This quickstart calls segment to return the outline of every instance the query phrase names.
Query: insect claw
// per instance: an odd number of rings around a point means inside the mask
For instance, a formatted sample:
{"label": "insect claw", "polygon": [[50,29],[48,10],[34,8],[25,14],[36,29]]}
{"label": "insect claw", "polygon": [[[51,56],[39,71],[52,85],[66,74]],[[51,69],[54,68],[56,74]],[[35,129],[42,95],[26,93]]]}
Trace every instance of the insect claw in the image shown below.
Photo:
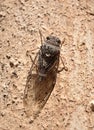
{"label": "insect claw", "polygon": [[68,68],[65,66],[63,67],[59,70],[56,72],[59,73],[63,71],[63,70],[68,71]]}
{"label": "insect claw", "polygon": [[65,66],[64,69],[66,71],[68,71],[68,67]]}
{"label": "insect claw", "polygon": [[64,43],[65,41],[65,38],[64,38],[61,44],[61,48]]}

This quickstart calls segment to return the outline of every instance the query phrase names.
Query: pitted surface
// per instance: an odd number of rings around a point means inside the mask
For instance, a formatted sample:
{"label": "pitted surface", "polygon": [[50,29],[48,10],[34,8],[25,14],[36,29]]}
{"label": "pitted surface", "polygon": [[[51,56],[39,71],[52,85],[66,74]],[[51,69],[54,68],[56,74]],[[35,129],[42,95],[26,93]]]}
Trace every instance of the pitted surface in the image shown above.
{"label": "pitted surface", "polygon": [[[90,108],[90,102],[94,100],[94,0],[15,0],[0,0],[0,130],[94,130],[94,113]],[[34,58],[36,53],[38,52],[38,47],[40,47],[41,43],[39,32],[39,28],[44,36],[45,37],[51,34],[55,35],[63,41],[65,37],[65,41],[62,45],[61,52],[61,56],[65,63],[68,68],[68,72],[64,71],[58,75],[57,82],[53,91],[48,101],[39,116],[34,122],[32,118],[26,117],[23,107],[23,95],[26,82],[26,78],[31,65],[31,60],[26,54],[28,50],[30,55]],[[61,61],[59,66],[62,67]]]}

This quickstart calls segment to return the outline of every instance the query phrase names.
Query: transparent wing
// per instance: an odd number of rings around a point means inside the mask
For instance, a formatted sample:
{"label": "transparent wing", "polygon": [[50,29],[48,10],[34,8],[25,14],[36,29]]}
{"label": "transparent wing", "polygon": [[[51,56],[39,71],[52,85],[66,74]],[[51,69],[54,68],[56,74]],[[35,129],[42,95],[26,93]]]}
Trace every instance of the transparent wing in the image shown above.
{"label": "transparent wing", "polygon": [[31,68],[29,73],[28,75],[25,89],[24,93],[24,97],[23,104],[24,102],[25,111],[28,117],[29,116],[33,116],[31,117],[36,118],[47,101],[53,89],[56,82],[56,75],[57,77],[56,69],[56,67],[57,69],[56,64],[48,73],[46,77],[42,80],[40,82],[40,77],[38,76],[37,71],[33,71],[33,69],[31,73]]}

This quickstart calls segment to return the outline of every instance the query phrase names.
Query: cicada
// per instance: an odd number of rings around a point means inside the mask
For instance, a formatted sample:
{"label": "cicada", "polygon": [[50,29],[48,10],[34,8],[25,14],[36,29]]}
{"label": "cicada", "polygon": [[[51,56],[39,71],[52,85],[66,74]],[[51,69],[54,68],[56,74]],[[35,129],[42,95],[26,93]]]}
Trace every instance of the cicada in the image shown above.
{"label": "cicada", "polygon": [[57,73],[63,70],[63,69],[67,70],[63,63],[63,68],[60,70],[58,70],[59,66],[60,54],[61,45],[61,41],[58,37],[49,35],[51,36],[47,36],[42,45],[41,45],[39,50],[35,58],[28,74],[25,88],[24,93],[23,104],[24,102],[25,111],[28,117],[29,116],[33,116],[31,117],[36,118],[39,114],[46,103],[48,99],[51,94],[56,83],[57,75]]}

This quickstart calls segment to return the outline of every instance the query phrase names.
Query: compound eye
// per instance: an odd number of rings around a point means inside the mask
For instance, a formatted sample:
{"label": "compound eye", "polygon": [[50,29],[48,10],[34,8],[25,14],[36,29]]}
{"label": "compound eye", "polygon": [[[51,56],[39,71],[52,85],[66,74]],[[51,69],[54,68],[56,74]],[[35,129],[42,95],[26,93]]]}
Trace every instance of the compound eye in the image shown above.
{"label": "compound eye", "polygon": [[58,38],[57,43],[59,43],[60,45],[61,42]]}
{"label": "compound eye", "polygon": [[48,37],[46,37],[47,40],[51,40],[50,39],[49,35]]}

